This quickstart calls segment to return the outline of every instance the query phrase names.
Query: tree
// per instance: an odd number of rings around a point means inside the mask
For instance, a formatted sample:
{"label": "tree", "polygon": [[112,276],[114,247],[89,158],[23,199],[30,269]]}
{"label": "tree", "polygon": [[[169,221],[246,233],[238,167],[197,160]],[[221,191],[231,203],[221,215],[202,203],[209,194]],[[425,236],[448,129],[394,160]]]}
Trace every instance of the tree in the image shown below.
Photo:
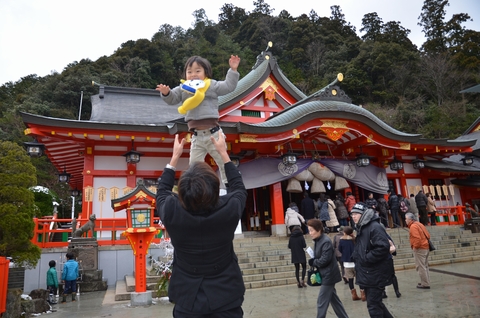
{"label": "tree", "polygon": [[337,29],[342,36],[356,36],[356,28],[349,22],[345,21],[345,16],[342,11],[341,7],[339,5],[335,5],[330,7],[331,11],[331,15],[330,19],[332,24],[336,26]]}
{"label": "tree", "polygon": [[254,1],[253,3],[255,7],[252,13],[255,15],[267,15],[269,16],[274,10],[275,9],[271,9],[269,4],[268,4],[263,0],[257,0],[259,1]]}
{"label": "tree", "polygon": [[218,24],[221,30],[223,30],[227,35],[232,35],[236,34],[242,25],[248,17],[247,12],[242,8],[237,7],[232,4],[224,4],[221,9],[221,13],[219,15],[218,20]]}
{"label": "tree", "polygon": [[35,212],[35,216],[41,218],[39,217],[49,216],[53,215],[53,206],[54,198],[48,188],[42,187],[36,186],[38,187],[32,187],[31,190],[34,194],[36,210]]}
{"label": "tree", "polygon": [[383,24],[382,20],[375,11],[374,13],[369,13],[364,15],[362,19],[362,27],[359,32],[365,32],[365,33],[362,37],[363,40],[370,40],[374,41],[382,34]]}
{"label": "tree", "polygon": [[34,201],[34,193],[28,189],[36,184],[36,172],[34,166],[30,163],[30,159],[24,150],[19,146],[12,142],[0,142],[0,149],[0,186],[0,256],[11,257],[13,262],[19,266],[31,268],[35,266],[40,258],[41,252],[39,248],[30,241],[33,235],[34,225],[33,219],[35,206]]}
{"label": "tree", "polygon": [[425,35],[426,41],[422,46],[423,50],[428,53],[431,52],[445,52],[446,48],[446,33],[444,21],[443,22],[446,12],[445,7],[449,5],[448,0],[425,0],[422,8],[422,12],[419,18],[420,22],[417,24],[422,27],[422,31]]}

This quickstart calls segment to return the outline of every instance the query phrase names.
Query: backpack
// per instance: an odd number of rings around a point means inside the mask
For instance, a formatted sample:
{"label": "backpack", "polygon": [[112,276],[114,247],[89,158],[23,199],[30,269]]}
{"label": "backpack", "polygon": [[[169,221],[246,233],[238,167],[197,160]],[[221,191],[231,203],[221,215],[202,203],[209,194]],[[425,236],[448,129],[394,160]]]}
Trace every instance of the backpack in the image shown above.
{"label": "backpack", "polygon": [[401,212],[405,213],[408,212],[408,207],[404,200],[401,200],[400,204],[400,208]]}

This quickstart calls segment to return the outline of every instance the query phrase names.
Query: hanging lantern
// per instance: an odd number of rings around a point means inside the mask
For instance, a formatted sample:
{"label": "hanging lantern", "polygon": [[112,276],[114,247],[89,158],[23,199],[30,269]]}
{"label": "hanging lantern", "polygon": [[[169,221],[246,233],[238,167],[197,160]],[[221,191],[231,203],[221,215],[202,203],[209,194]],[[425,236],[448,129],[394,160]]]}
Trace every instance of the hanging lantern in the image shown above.
{"label": "hanging lantern", "polygon": [[39,157],[43,155],[45,147],[44,144],[38,143],[36,139],[35,138],[33,142],[24,142],[24,145],[29,156],[32,157]]}
{"label": "hanging lantern", "polygon": [[126,162],[129,163],[135,164],[139,162],[140,162],[140,158],[143,154],[134,150],[134,141],[132,138],[132,145],[131,150],[121,156],[126,156]]}
{"label": "hanging lantern", "polygon": [[66,183],[68,183],[70,179],[71,174],[67,173],[66,171],[66,167],[64,167],[64,171],[58,175],[58,178],[59,182]]}
{"label": "hanging lantern", "polygon": [[418,156],[416,159],[412,161],[413,167],[415,169],[419,170],[424,168],[425,166],[425,160],[418,159]]}

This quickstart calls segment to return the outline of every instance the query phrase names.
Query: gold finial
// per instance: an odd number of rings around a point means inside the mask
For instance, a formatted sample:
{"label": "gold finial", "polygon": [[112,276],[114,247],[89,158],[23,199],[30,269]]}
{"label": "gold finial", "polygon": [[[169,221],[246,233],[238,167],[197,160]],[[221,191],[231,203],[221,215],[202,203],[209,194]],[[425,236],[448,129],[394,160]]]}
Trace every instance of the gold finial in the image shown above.
{"label": "gold finial", "polygon": [[342,73],[338,73],[337,76],[338,81],[341,81],[339,82],[343,81],[343,79],[344,77]]}
{"label": "gold finial", "polygon": [[273,46],[273,45],[272,41],[269,41],[267,45],[267,49],[266,47],[265,51],[269,51],[267,50]]}

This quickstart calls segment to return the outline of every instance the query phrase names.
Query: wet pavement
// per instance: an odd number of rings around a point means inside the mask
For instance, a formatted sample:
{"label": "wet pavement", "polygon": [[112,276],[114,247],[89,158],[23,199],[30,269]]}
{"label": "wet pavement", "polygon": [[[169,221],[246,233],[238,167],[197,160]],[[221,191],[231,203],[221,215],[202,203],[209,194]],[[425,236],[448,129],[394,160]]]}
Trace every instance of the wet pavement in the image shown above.
{"label": "wet pavement", "polygon": [[[423,290],[415,288],[420,279],[415,270],[398,271],[396,274],[398,278],[401,297],[396,297],[392,286],[387,287],[388,298],[384,299],[384,303],[394,317],[430,317],[443,318],[480,317],[480,260],[475,262],[457,263],[432,267],[430,270],[431,290]],[[299,288],[295,285],[247,290],[243,305],[244,317],[259,318],[300,318],[316,316],[316,301],[319,289],[318,287]],[[133,317],[137,318],[152,317],[172,317],[173,305],[169,303],[163,304],[155,298],[152,306],[130,307],[130,301],[114,301],[115,289],[111,288],[106,291],[85,293],[77,296],[77,301],[54,305],[55,313],[41,315],[51,318],[62,317]],[[351,294],[348,286],[341,282],[336,285],[337,292],[346,310],[350,317],[369,317],[365,302],[351,300]],[[326,317],[337,317],[330,306]]]}

